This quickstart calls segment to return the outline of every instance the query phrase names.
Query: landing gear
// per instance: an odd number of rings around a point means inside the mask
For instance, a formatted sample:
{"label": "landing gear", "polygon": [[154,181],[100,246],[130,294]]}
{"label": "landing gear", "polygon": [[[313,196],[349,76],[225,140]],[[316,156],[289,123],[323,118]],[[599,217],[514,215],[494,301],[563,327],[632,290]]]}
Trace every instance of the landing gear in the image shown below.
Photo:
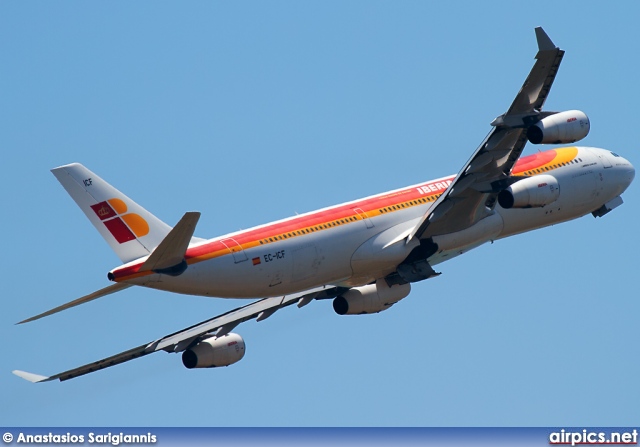
{"label": "landing gear", "polygon": [[438,245],[430,239],[420,241],[420,246],[416,247],[402,263],[397,267],[397,271],[388,275],[385,280],[389,286],[416,282],[440,275],[440,273],[434,271],[432,267],[428,263],[427,259],[438,251]]}

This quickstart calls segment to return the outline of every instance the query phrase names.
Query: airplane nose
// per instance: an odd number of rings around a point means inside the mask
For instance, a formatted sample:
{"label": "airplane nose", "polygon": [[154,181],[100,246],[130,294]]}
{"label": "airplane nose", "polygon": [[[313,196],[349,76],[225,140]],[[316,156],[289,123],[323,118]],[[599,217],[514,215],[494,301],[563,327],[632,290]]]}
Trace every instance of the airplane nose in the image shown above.
{"label": "airplane nose", "polygon": [[633,165],[627,160],[619,156],[618,160],[622,158],[621,162],[616,163],[617,177],[617,182],[620,188],[620,193],[624,192],[629,186],[635,178],[635,169]]}
{"label": "airplane nose", "polygon": [[629,162],[627,160],[628,166],[628,168],[626,174],[626,180],[627,182],[625,186],[625,189],[631,184],[634,179],[635,175],[635,169],[633,165]]}

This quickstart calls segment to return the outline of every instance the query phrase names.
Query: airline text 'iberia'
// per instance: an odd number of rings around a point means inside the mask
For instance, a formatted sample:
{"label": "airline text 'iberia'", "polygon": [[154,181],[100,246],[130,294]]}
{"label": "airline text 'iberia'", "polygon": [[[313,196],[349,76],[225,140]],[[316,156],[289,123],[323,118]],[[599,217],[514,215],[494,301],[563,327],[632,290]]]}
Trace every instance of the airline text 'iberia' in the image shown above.
{"label": "airline text 'iberia'", "polygon": [[433,192],[437,192],[445,189],[453,182],[450,180],[446,180],[441,182],[437,182],[417,187],[417,190],[422,194],[429,194]]}

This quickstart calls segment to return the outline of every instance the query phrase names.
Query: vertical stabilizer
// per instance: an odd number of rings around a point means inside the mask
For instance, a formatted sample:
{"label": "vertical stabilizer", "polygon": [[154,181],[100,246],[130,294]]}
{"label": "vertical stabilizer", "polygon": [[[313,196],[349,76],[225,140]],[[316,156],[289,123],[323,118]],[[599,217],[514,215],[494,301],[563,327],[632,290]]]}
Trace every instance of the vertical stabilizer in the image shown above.
{"label": "vertical stabilizer", "polygon": [[150,254],[170,232],[171,227],[163,222],[81,164],[75,163],[51,169],[58,180],[121,260],[125,263]]}

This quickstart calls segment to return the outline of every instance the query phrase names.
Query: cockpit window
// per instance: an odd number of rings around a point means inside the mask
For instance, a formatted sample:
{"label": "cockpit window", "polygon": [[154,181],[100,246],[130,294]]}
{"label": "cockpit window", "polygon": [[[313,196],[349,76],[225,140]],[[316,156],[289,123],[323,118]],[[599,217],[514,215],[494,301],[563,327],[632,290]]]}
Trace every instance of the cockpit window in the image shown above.
{"label": "cockpit window", "polygon": [[609,152],[615,157],[621,157],[619,155],[613,152]]}

